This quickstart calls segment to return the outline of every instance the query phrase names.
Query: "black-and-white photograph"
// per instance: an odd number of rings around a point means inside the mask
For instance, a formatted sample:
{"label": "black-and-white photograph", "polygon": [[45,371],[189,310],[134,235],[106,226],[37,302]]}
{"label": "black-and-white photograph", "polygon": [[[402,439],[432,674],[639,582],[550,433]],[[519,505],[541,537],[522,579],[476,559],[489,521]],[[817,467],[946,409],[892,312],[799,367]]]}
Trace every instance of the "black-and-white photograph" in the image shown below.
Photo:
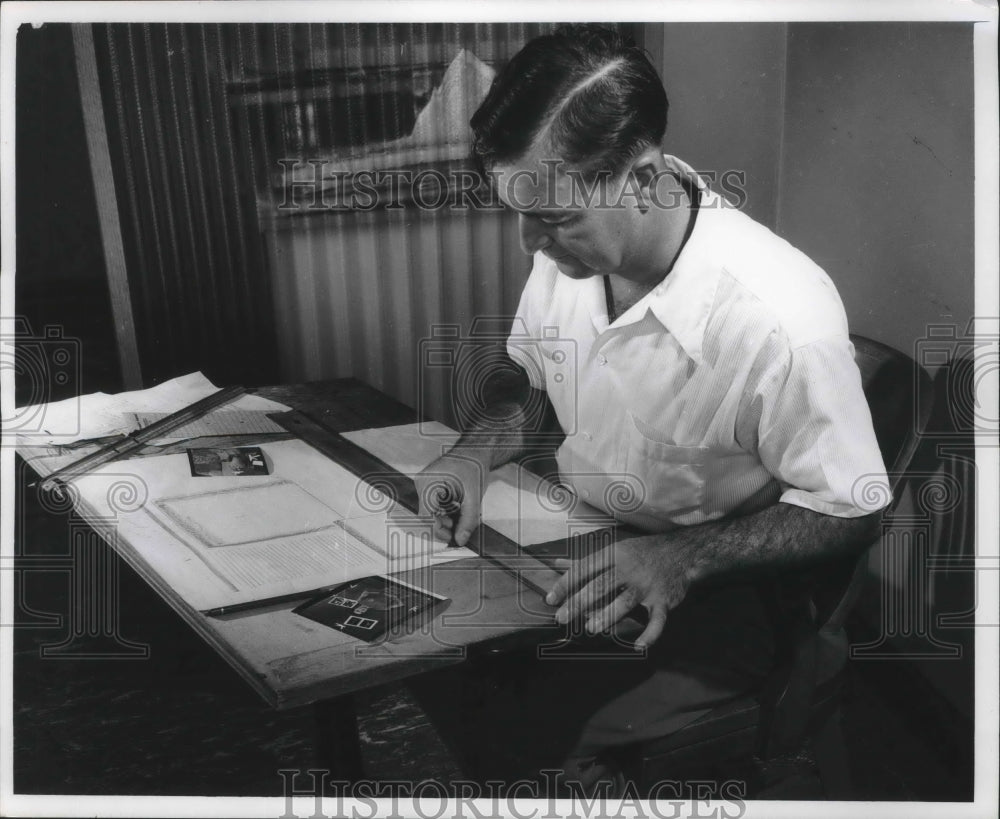
{"label": "black-and-white photograph", "polygon": [[995,816],[998,808],[999,365],[997,4],[974,2],[675,2],[657,3],[5,3],[2,10],[2,550],[0,554],[0,814],[12,816],[535,817]]}

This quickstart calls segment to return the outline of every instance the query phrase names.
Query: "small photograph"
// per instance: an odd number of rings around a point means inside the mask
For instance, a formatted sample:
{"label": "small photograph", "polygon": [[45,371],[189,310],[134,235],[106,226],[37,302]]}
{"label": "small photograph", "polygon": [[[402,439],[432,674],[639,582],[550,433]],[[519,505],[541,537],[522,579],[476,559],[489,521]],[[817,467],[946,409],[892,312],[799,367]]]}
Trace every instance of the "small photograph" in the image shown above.
{"label": "small photograph", "polygon": [[295,613],[368,642],[374,642],[403,635],[414,629],[427,619],[441,613],[451,601],[427,591],[380,576],[369,576],[345,583],[296,608]]}
{"label": "small photograph", "polygon": [[198,477],[251,476],[262,476],[270,474],[263,454],[259,447],[237,447],[233,448],[201,448],[187,449],[192,475]]}

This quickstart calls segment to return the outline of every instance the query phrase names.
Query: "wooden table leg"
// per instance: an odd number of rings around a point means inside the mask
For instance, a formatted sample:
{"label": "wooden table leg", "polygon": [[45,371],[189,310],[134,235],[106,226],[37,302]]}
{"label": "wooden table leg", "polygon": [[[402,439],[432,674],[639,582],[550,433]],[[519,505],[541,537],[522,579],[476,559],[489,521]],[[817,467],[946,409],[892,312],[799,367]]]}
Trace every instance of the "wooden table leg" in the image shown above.
{"label": "wooden table leg", "polygon": [[316,744],[319,767],[330,771],[328,782],[342,781],[355,782],[363,777],[363,768],[354,696],[344,695],[339,697],[319,702],[314,705],[317,734]]}

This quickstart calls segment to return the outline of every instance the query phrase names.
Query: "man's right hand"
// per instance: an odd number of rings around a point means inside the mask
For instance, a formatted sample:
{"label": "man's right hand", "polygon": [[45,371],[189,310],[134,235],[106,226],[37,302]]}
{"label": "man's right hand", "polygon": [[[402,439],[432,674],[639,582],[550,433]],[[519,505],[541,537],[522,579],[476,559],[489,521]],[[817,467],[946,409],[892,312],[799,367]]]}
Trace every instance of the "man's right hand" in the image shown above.
{"label": "man's right hand", "polygon": [[480,525],[482,500],[489,470],[482,458],[458,453],[453,450],[433,462],[414,478],[419,500],[419,515],[424,516],[433,516],[435,522],[433,532],[435,538],[460,546],[465,546],[473,531]]}

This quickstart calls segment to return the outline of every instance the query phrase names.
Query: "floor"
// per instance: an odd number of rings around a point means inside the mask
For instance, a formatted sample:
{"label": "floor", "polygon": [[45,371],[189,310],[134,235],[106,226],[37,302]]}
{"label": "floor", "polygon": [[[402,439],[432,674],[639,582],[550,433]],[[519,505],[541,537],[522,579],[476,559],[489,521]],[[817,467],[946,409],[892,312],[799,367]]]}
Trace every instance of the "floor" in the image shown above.
{"label": "floor", "polygon": [[[312,711],[308,708],[279,713],[271,709],[125,565],[120,566],[118,622],[122,640],[148,648],[148,658],[40,657],[40,648],[66,639],[67,624],[45,624],[44,613],[66,612],[67,574],[53,571],[26,572],[16,614],[14,678],[14,787],[18,793],[170,795],[282,795],[282,770],[315,767]],[[885,674],[890,661],[880,662],[876,674],[863,664],[852,671],[846,704],[845,727],[858,799],[872,800],[962,800],[972,797],[968,753],[956,753],[912,714],[897,678]],[[390,685],[358,696],[359,719],[366,773],[376,781],[436,779],[445,783],[462,777],[458,766],[403,685]],[[65,520],[28,506],[18,517],[33,535],[21,544],[24,552],[56,551],[67,535]],[[76,653],[111,646],[108,640],[81,636],[67,648]]]}

